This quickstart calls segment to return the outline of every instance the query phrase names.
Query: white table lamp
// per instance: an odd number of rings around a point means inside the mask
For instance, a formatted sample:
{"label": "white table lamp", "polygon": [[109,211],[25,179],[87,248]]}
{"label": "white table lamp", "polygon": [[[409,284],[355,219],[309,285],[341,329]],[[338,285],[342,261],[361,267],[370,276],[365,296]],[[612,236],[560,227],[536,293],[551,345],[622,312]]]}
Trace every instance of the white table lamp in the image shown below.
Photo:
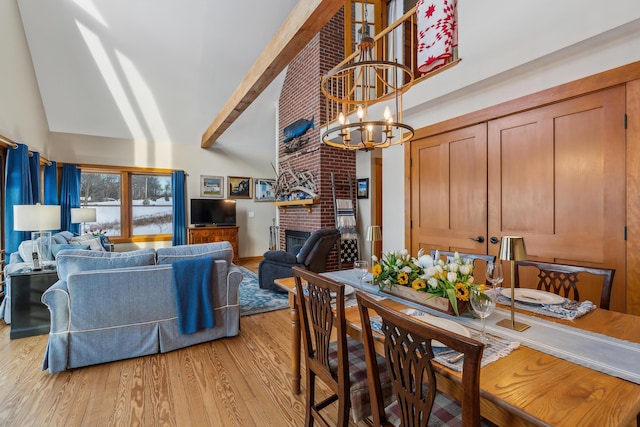
{"label": "white table lamp", "polygon": [[[51,247],[51,232],[47,230],[56,230],[60,229],[60,205],[14,205],[14,230],[19,231],[32,231],[31,239],[33,243],[32,253],[37,253],[37,258],[42,265],[48,264],[53,260],[49,258],[50,250],[44,250]],[[34,261],[34,269],[38,267]]]}
{"label": "white table lamp", "polygon": [[71,223],[76,224],[81,224],[81,230],[80,234],[83,234],[85,231],[84,227],[85,223],[91,223],[96,222],[97,216],[97,208],[71,208]]}

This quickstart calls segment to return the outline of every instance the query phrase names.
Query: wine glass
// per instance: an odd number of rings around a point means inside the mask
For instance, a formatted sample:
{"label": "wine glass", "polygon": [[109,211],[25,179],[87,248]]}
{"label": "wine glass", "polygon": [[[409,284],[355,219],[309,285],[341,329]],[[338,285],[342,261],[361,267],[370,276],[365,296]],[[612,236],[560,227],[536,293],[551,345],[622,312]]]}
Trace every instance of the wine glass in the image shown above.
{"label": "wine glass", "polygon": [[359,280],[359,286],[361,290],[363,287],[363,280],[369,272],[369,265],[367,261],[361,260],[356,260],[353,266],[353,270],[355,275]]}
{"label": "wine glass", "polygon": [[500,284],[503,282],[504,278],[502,264],[500,263],[487,263],[486,273],[486,277],[487,281],[491,283],[493,287],[494,298],[497,298],[499,293],[500,288]]}
{"label": "wine glass", "polygon": [[482,327],[480,340],[486,343],[488,340],[485,331],[485,318],[489,316],[494,310],[496,305],[493,290],[488,287],[483,292],[480,288],[476,287],[471,290],[470,299],[471,305],[474,311],[481,319],[481,323]]}

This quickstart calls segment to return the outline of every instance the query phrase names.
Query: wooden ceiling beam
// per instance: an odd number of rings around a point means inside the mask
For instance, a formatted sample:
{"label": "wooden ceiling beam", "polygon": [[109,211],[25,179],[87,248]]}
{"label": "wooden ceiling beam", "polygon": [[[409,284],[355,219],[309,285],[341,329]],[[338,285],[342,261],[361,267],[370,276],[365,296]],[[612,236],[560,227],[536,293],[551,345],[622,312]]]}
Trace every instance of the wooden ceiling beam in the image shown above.
{"label": "wooden ceiling beam", "polygon": [[285,21],[253,65],[248,73],[202,136],[202,148],[209,148],[222,134],[280,73],[334,15],[344,5],[344,0],[299,0]]}

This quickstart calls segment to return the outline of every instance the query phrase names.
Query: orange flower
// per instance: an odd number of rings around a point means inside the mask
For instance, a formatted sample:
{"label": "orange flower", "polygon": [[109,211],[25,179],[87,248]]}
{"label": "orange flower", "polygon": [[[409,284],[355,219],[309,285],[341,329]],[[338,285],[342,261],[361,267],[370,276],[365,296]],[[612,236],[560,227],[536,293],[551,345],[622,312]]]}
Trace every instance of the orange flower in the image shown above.
{"label": "orange flower", "polygon": [[372,273],[373,277],[378,277],[382,272],[382,267],[381,265],[376,263],[373,267],[372,269]]}
{"label": "orange flower", "polygon": [[407,273],[405,272],[399,272],[397,278],[398,284],[403,285],[407,285],[409,281],[409,277]]}
{"label": "orange flower", "polygon": [[415,279],[412,283],[412,288],[416,290],[422,289],[426,288],[426,284],[424,280],[420,279]]}
{"label": "orange flower", "polygon": [[469,290],[465,284],[460,282],[455,284],[454,291],[455,289],[456,298],[463,301],[468,301],[469,299]]}

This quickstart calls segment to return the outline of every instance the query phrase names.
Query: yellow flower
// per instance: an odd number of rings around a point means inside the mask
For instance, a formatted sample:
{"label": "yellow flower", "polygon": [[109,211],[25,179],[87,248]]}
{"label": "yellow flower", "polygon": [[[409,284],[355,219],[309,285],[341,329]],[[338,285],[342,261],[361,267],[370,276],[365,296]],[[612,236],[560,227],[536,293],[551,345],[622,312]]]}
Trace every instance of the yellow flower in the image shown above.
{"label": "yellow flower", "polygon": [[417,279],[412,282],[412,288],[416,290],[422,289],[426,288],[426,284],[424,280],[421,279]]}
{"label": "yellow flower", "polygon": [[382,267],[381,265],[376,263],[373,267],[372,270],[373,277],[378,277],[382,272]]}
{"label": "yellow flower", "polygon": [[398,284],[403,285],[407,285],[409,281],[409,277],[407,273],[405,272],[400,272],[397,277]]}
{"label": "yellow flower", "polygon": [[455,285],[454,289],[456,294],[456,298],[463,301],[468,301],[469,299],[469,290],[465,284],[460,282]]}

